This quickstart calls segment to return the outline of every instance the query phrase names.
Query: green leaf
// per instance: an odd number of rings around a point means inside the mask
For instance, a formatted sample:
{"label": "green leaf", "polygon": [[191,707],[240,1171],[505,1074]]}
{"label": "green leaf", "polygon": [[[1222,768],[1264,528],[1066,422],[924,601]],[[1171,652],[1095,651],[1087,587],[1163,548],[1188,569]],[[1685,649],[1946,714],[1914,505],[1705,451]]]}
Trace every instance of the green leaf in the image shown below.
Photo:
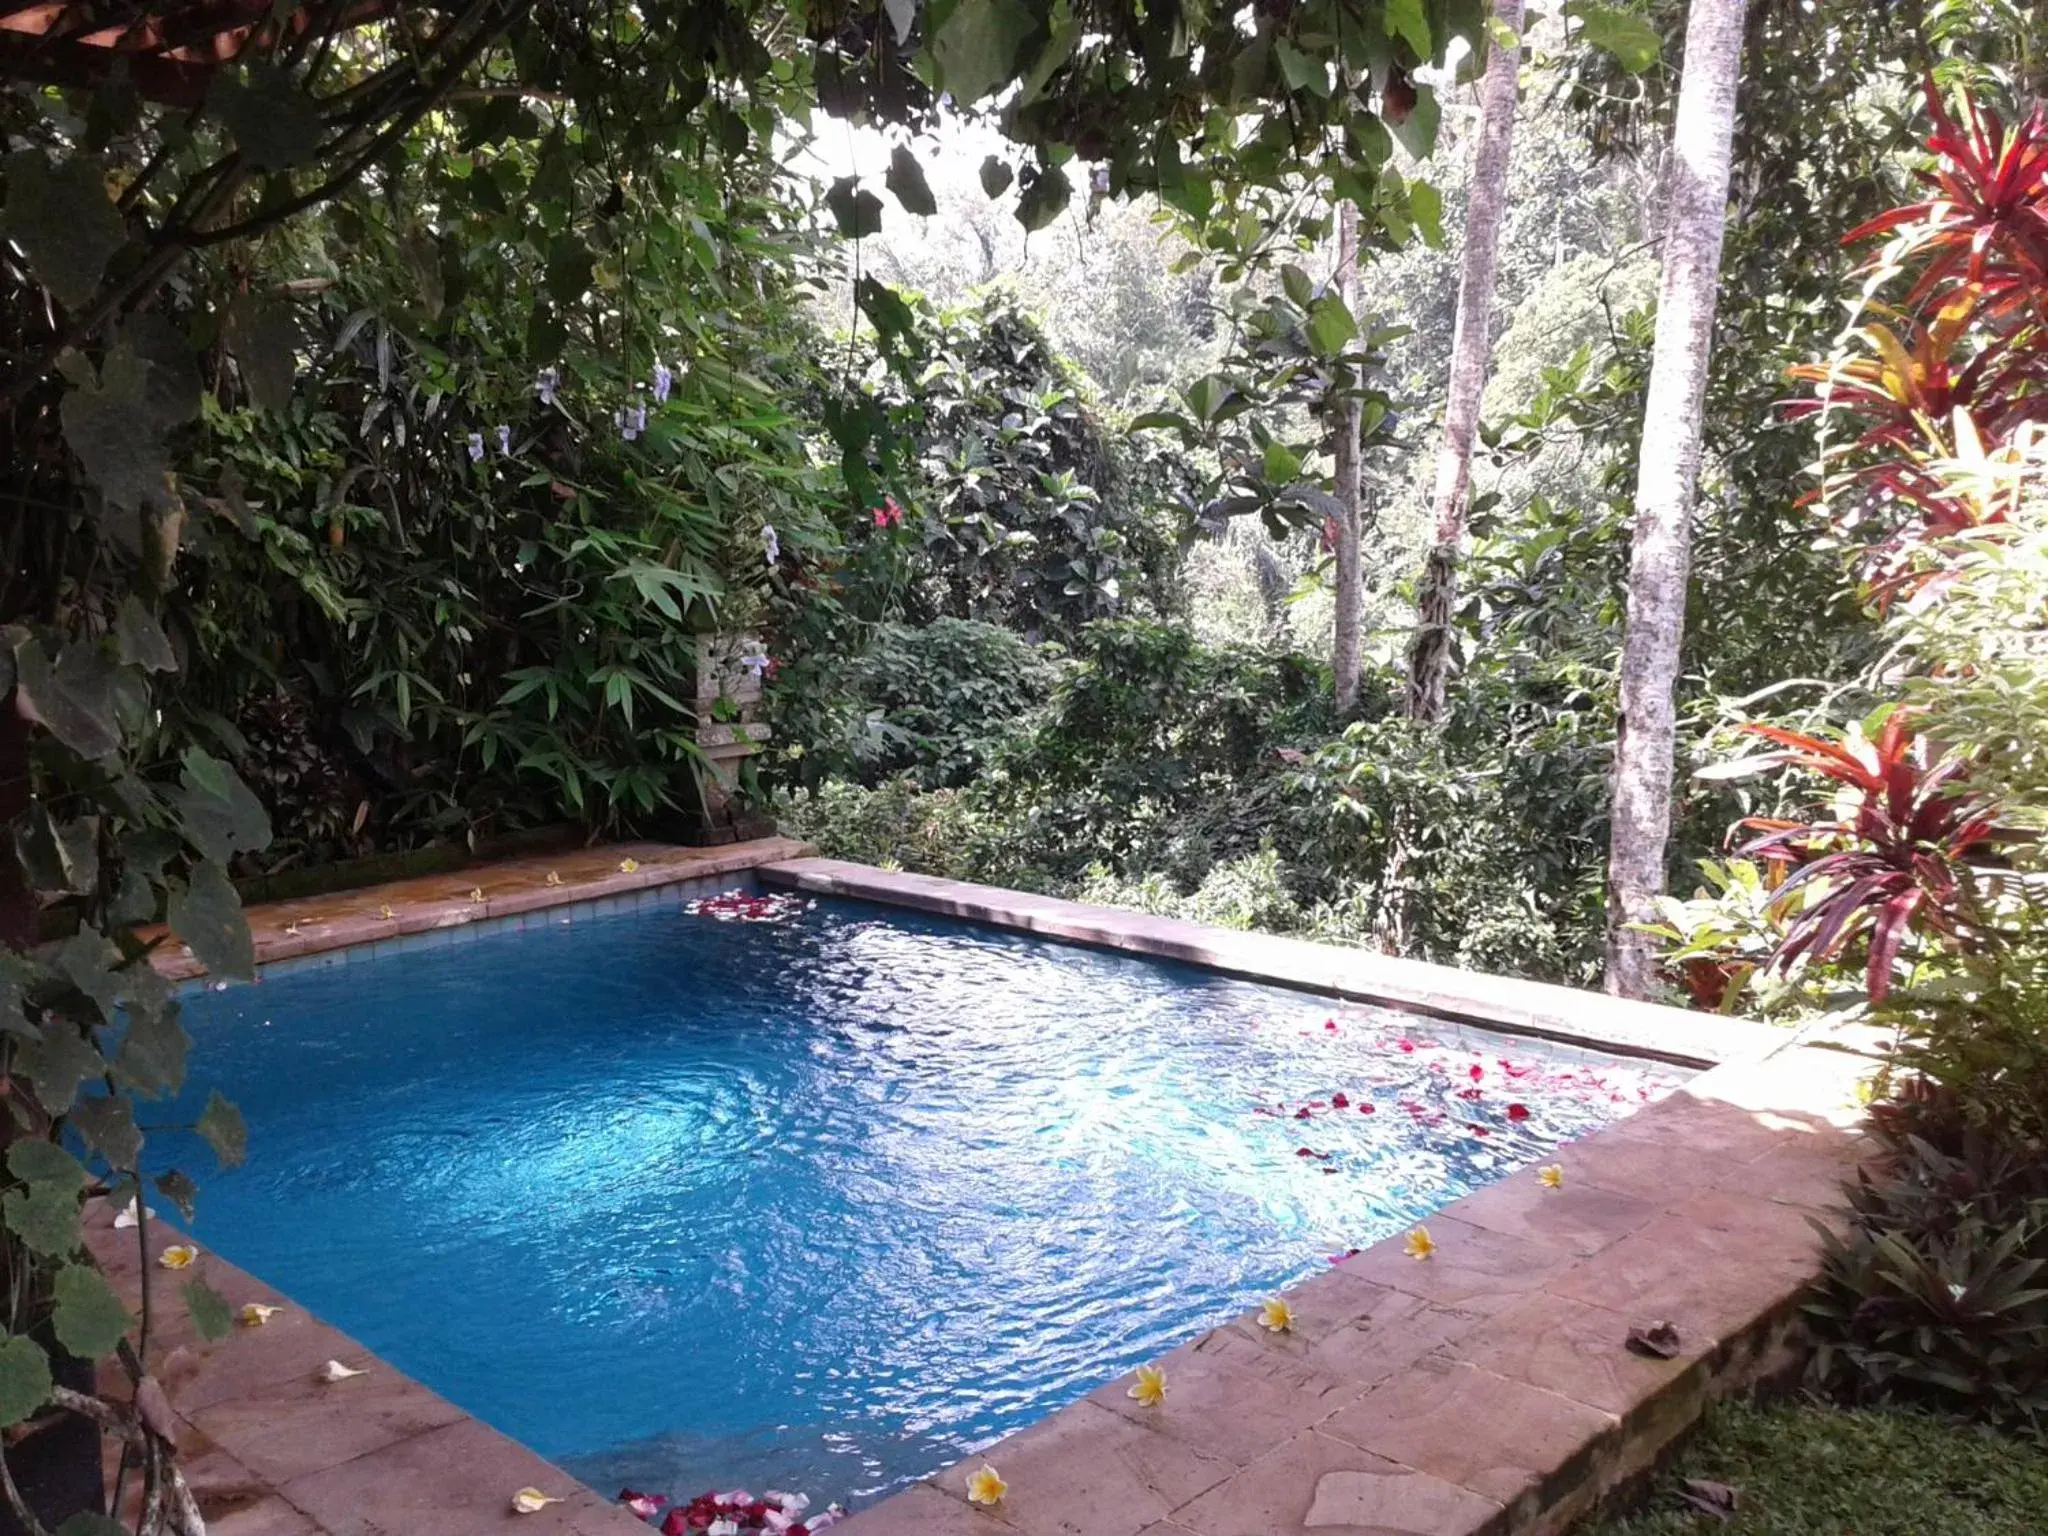
{"label": "green leaf", "polygon": [[138,1093],[155,1096],[177,1094],[184,1082],[191,1039],[179,1022],[179,1009],[174,1003],[154,1011],[131,1011],[127,1031],[112,1065],[117,1079]]}
{"label": "green leaf", "polygon": [[232,1168],[240,1165],[246,1158],[247,1130],[241,1111],[216,1090],[211,1093],[196,1126],[197,1131],[213,1150],[223,1168]]}
{"label": "green leaf", "polygon": [[188,1224],[194,1218],[198,1188],[192,1179],[179,1170],[171,1170],[156,1178],[154,1183],[159,1193],[172,1202]]}
{"label": "green leaf", "polygon": [[1299,477],[1302,460],[1278,440],[1267,442],[1262,455],[1262,473],[1265,480],[1277,486],[1283,486],[1289,484]]}
{"label": "green leaf", "polygon": [[825,200],[842,237],[859,239],[878,234],[882,227],[883,206],[879,197],[858,187],[857,179],[852,177],[837,178],[828,190]]}
{"label": "green leaf", "polygon": [[59,947],[55,954],[55,968],[82,993],[91,998],[105,1019],[112,1021],[126,994],[126,981],[119,968],[122,957],[119,948],[88,924]]}
{"label": "green leaf", "polygon": [[1423,0],[1386,0],[1385,28],[1390,35],[1408,42],[1418,59],[1427,60],[1433,56],[1433,40]]}
{"label": "green leaf", "polygon": [[914,26],[918,0],[884,0],[884,8],[894,28],[899,44],[907,43]]}
{"label": "green leaf", "polygon": [[1410,213],[1426,244],[1433,249],[1443,249],[1445,238],[1441,222],[1442,198],[1436,187],[1427,181],[1417,180],[1409,184],[1408,191]]}
{"label": "green leaf", "polygon": [[885,185],[907,211],[918,216],[930,216],[936,213],[936,203],[923,171],[915,158],[906,147],[898,146],[893,150],[885,179]]}
{"label": "green leaf", "polygon": [[7,1161],[9,1170],[16,1178],[29,1185],[48,1184],[68,1193],[75,1194],[85,1188],[89,1175],[81,1163],[61,1147],[46,1140],[32,1139],[16,1143],[9,1151]]}
{"label": "green leaf", "polygon": [[210,974],[248,979],[254,976],[253,940],[236,891],[219,863],[208,861],[196,866],[186,884],[172,886],[166,918],[171,929],[191,948],[193,954]]}
{"label": "green leaf", "polygon": [[144,311],[126,316],[114,330],[114,346],[126,348],[145,363],[147,370],[143,419],[152,431],[164,431],[195,419],[200,411],[202,384],[197,363],[188,338],[167,316],[155,311]]}
{"label": "green leaf", "polygon": [[594,256],[588,246],[574,234],[558,234],[550,243],[544,280],[547,293],[556,304],[567,306],[580,302],[591,286],[594,274]]}
{"label": "green leaf", "polygon": [[27,637],[16,651],[17,701],[24,715],[43,726],[80,756],[95,760],[113,754],[122,742],[115,714],[115,683],[117,667],[96,642],[82,639],[67,644],[53,666],[39,639]]}
{"label": "green leaf", "polygon": [[1298,91],[1307,90],[1326,98],[1331,92],[1329,69],[1321,56],[1311,57],[1284,38],[1277,38],[1274,43],[1274,55],[1279,63],[1283,77],[1291,90]]}
{"label": "green leaf", "polygon": [[48,1183],[8,1192],[0,1201],[0,1219],[30,1250],[45,1257],[62,1257],[74,1252],[80,1243],[79,1194]]}
{"label": "green leaf", "polygon": [[1318,356],[1329,358],[1337,357],[1358,334],[1356,322],[1342,301],[1333,294],[1326,294],[1315,299],[1307,308],[1307,335],[1311,346]]}
{"label": "green leaf", "polygon": [[1642,73],[1658,61],[1662,51],[1662,38],[1648,19],[1639,13],[1596,0],[1574,0],[1566,9],[1566,14],[1578,20],[1580,36],[1588,45],[1611,54],[1628,73]]}
{"label": "green leaf", "polygon": [[15,831],[16,855],[32,889],[40,892],[86,894],[97,889],[99,866],[97,847],[100,822],[96,816],[65,823],[55,822],[41,803],[37,803]]}
{"label": "green leaf", "polygon": [[1038,27],[1037,17],[1021,0],[959,0],[929,42],[929,51],[938,71],[938,85],[961,106],[969,106],[1013,78],[1021,45]]}
{"label": "green leaf", "polygon": [[44,1039],[17,1048],[16,1069],[31,1081],[42,1109],[53,1115],[63,1115],[71,1108],[81,1084],[104,1073],[107,1065],[98,1050],[84,1038],[75,1024],[53,1023],[44,1030]]}
{"label": "green leaf", "polygon": [[102,164],[96,156],[75,153],[52,166],[40,151],[25,148],[7,156],[4,165],[8,191],[0,222],[25,253],[38,279],[66,306],[75,308],[87,303],[96,293],[108,261],[127,240],[124,223],[107,195]]}
{"label": "green leaf", "polygon": [[202,1279],[194,1277],[181,1288],[188,1312],[203,1340],[212,1341],[226,1336],[232,1327],[233,1315],[229,1301]]}
{"label": "green leaf", "polygon": [[308,163],[318,156],[323,129],[317,106],[289,73],[264,59],[249,64],[239,78],[225,71],[217,76],[208,103],[228,128],[246,166],[260,174],[268,174]]}
{"label": "green leaf", "polygon": [[82,1360],[93,1361],[112,1352],[134,1323],[129,1311],[98,1269],[84,1264],[68,1264],[58,1271],[53,1286],[53,1329],[59,1344],[70,1354]]}
{"label": "green leaf", "polygon": [[20,1336],[10,1336],[0,1343],[0,1428],[10,1427],[32,1417],[49,1400],[52,1384],[47,1354],[33,1340]]}
{"label": "green leaf", "polygon": [[68,1517],[54,1532],[54,1536],[129,1536],[127,1529],[118,1522],[104,1515],[90,1512],[81,1512]]}
{"label": "green leaf", "polygon": [[212,775],[195,771],[194,748],[185,754],[181,788],[169,798],[179,814],[185,839],[207,860],[225,865],[239,852],[260,851],[269,845],[271,830],[264,808],[231,767],[223,763],[214,763],[220,779],[227,787],[224,795],[209,787],[214,782]]}
{"label": "green leaf", "polygon": [[1426,160],[1433,153],[1440,123],[1441,109],[1433,87],[1421,86],[1417,90],[1416,101],[1404,118],[1389,125],[1394,136],[1405,150],[1416,160]]}
{"label": "green leaf", "polygon": [[1305,310],[1314,297],[1315,284],[1306,271],[1298,265],[1290,263],[1283,266],[1282,271],[1283,288],[1289,300],[1297,306]]}
{"label": "green leaf", "polygon": [[230,306],[224,320],[224,335],[252,404],[258,409],[283,412],[290,406],[301,336],[289,305],[262,294],[244,294]]}
{"label": "green leaf", "polygon": [[110,1168],[118,1171],[133,1170],[138,1163],[144,1139],[135,1121],[132,1102],[123,1095],[87,1095],[76,1100],[69,1110],[69,1123],[79,1131],[89,1149],[99,1155]]}
{"label": "green leaf", "polygon": [[1014,180],[1014,172],[1008,164],[994,154],[986,156],[979,170],[979,179],[986,196],[992,199],[999,197],[1007,190]]}
{"label": "green leaf", "polygon": [[1047,167],[1042,170],[1020,198],[1017,217],[1028,232],[1035,232],[1050,224],[1067,207],[1073,188],[1063,168]]}
{"label": "green leaf", "polygon": [[75,353],[67,353],[59,366],[74,386],[64,394],[60,413],[65,439],[87,474],[110,504],[127,509],[170,500],[165,478],[171,466],[162,433],[151,423],[150,366],[124,344],[109,348],[97,374]]}
{"label": "green leaf", "polygon": [[155,673],[175,670],[176,662],[170,643],[161,626],[136,594],[130,593],[123,601],[117,615],[114,631],[121,661]]}

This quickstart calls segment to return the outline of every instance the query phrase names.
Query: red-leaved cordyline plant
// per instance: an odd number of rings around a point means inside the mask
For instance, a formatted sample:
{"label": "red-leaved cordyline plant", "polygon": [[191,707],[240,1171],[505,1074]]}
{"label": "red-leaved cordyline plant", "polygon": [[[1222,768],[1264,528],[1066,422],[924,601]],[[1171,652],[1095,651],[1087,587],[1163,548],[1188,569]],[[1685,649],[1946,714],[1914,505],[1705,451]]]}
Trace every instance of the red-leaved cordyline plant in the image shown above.
{"label": "red-leaved cordyline plant", "polygon": [[2018,473],[2002,474],[1999,466],[2020,462],[2039,423],[2048,420],[2048,107],[2039,106],[2012,128],[1964,95],[1953,115],[1930,82],[1926,92],[1935,167],[1922,175],[1929,197],[1894,209],[1850,232],[1844,243],[1891,237],[1862,270],[1873,296],[1893,278],[1918,270],[1900,304],[1869,304],[1879,317],[1851,332],[1866,350],[1791,370],[1816,386],[1814,397],[1787,406],[1792,417],[1842,413],[1856,421],[1856,435],[1824,450],[1830,465],[1848,460],[1850,480],[1866,493],[1849,517],[1873,515],[1891,526],[1873,551],[1872,586],[1881,602],[1925,580],[1942,539],[2008,519]]}
{"label": "red-leaved cordyline plant", "polygon": [[1793,917],[1769,965],[1780,970],[1803,956],[1818,961],[1832,958],[1859,936],[1867,935],[1866,992],[1880,1002],[1890,990],[1895,961],[1908,934],[1917,931],[1966,947],[1978,941],[1969,862],[1994,853],[2017,836],[2000,825],[1997,807],[1963,787],[1968,764],[1953,753],[1930,764],[1926,742],[1911,730],[1904,711],[1893,711],[1861,754],[1852,746],[1773,726],[1753,725],[1746,728],[1786,748],[1781,763],[1815,772],[1845,788],[1834,818],[1807,822],[1752,817],[1741,825],[1764,833],[1741,850],[1752,857],[1790,862],[1795,868],[1778,890],[1783,898],[1817,885],[1822,891]]}

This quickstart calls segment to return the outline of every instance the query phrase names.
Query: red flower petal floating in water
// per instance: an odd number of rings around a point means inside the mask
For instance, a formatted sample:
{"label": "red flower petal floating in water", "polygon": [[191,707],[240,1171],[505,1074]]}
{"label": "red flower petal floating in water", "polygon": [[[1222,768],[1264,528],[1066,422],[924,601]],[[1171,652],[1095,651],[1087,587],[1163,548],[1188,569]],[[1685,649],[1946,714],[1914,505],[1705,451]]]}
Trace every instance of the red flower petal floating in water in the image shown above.
{"label": "red flower petal floating in water", "polygon": [[1301,1120],[1306,1120],[1312,1118],[1312,1112],[1307,1106],[1303,1106],[1296,1111],[1294,1118]]}
{"label": "red flower petal floating in water", "polygon": [[1324,1030],[1334,1032],[1338,1030],[1339,1026],[1336,1020],[1333,1018],[1325,1021]]}
{"label": "red flower petal floating in water", "polygon": [[1507,1106],[1507,1115],[1509,1120],[1513,1122],[1521,1122],[1530,1118],[1531,1112],[1526,1105],[1519,1103],[1512,1103]]}
{"label": "red flower petal floating in water", "polygon": [[1477,1102],[1484,1099],[1483,1090],[1475,1087],[1461,1090],[1458,1095],[1461,1100]]}
{"label": "red flower petal floating in water", "polygon": [[1484,1073],[1484,1069],[1482,1065],[1478,1063],[1474,1063],[1469,1070],[1469,1074],[1473,1081],[1477,1082],[1483,1079]]}
{"label": "red flower petal floating in water", "polygon": [[1413,1053],[1417,1048],[1413,1042],[1404,1038],[1397,1041],[1398,1048],[1405,1053]]}
{"label": "red flower petal floating in water", "polygon": [[1369,1115],[1375,1113],[1375,1106],[1369,1102],[1361,1102],[1358,1107],[1360,1113]]}
{"label": "red flower petal floating in water", "polygon": [[1483,1138],[1491,1136],[1491,1131],[1488,1127],[1472,1125],[1468,1127],[1475,1136]]}
{"label": "red flower petal floating in water", "polygon": [[668,1502],[664,1496],[647,1494],[628,1489],[621,1489],[617,1499],[633,1514],[641,1520],[651,1522]]}
{"label": "red flower petal floating in water", "polygon": [[1346,1260],[1359,1254],[1362,1250],[1354,1246],[1340,1253],[1328,1255],[1328,1262],[1333,1265],[1342,1263]]}
{"label": "red flower petal floating in water", "polygon": [[720,921],[765,922],[784,921],[804,910],[809,904],[803,898],[789,895],[752,895],[739,889],[691,901],[683,909],[687,915],[710,917]]}
{"label": "red flower petal floating in water", "polygon": [[1328,1161],[1335,1155],[1331,1153],[1318,1152],[1306,1146],[1296,1148],[1297,1157],[1318,1159],[1324,1161]]}
{"label": "red flower petal floating in water", "polygon": [[1330,1102],[1331,1107],[1340,1110],[1348,1108],[1350,1102],[1347,1095],[1341,1091],[1334,1094]]}

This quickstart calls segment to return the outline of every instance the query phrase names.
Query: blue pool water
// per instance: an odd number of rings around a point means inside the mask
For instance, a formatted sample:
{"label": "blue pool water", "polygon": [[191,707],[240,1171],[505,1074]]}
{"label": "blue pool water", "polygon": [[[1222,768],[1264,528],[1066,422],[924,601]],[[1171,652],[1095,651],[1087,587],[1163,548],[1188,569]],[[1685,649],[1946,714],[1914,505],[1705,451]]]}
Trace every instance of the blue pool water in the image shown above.
{"label": "blue pool water", "polygon": [[[1457,1197],[1670,1086],[1622,1065],[1213,975],[849,902],[813,904],[780,923],[723,922],[683,911],[680,896],[664,908],[562,918],[191,993],[195,1097],[215,1085],[241,1106],[250,1126],[248,1165],[202,1181],[196,1240],[262,1277],[472,1412],[612,1494],[623,1484],[687,1496],[713,1486],[797,1487],[819,1498],[861,1498],[926,1473]],[[211,1159],[168,1136],[157,1154],[198,1173]]]}

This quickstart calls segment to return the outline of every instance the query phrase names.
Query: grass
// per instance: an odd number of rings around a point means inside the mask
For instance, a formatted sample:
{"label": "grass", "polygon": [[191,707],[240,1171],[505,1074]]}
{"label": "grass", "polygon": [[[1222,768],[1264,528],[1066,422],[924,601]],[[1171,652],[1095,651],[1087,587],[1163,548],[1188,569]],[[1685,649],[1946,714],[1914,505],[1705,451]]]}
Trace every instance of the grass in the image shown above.
{"label": "grass", "polygon": [[[1908,1413],[1847,1410],[1809,1403],[1760,1407],[1731,1403],[1715,1407],[1672,1469],[1660,1477],[1636,1514],[1607,1520],[1581,1536],[1932,1536],[2041,1536],[2048,1528],[2048,1449]],[[1687,1477],[1734,1485],[1741,1493],[1736,1517],[1726,1522],[1685,1508],[1677,1491]]]}

